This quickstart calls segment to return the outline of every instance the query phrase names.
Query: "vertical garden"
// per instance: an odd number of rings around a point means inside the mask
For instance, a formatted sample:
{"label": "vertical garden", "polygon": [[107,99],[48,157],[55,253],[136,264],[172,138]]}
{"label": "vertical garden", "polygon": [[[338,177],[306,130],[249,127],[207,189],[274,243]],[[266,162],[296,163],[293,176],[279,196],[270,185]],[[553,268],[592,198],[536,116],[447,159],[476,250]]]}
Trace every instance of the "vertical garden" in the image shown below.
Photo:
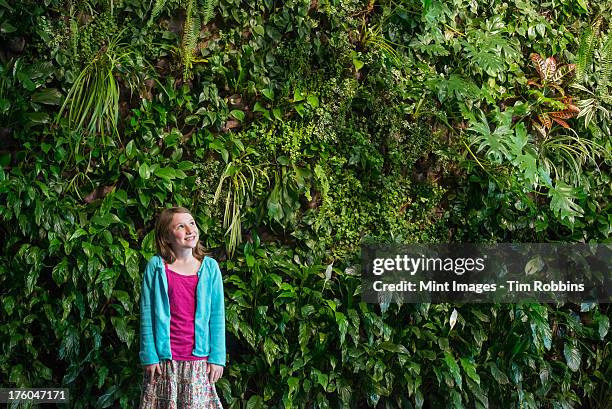
{"label": "vertical garden", "polygon": [[612,216],[610,166],[612,162],[612,2],[581,0],[392,0],[388,1],[326,0],[0,0],[0,387],[69,387],[72,408],[137,408],[142,376],[138,355],[140,285],[144,264],[155,253],[153,233],[155,214],[171,204],[192,209],[205,246],[220,262],[225,286],[228,365],[216,388],[227,408],[609,408],[612,403],[612,341],[609,304],[368,304],[361,301],[360,244],[365,243],[459,243],[537,242],[610,243]]}

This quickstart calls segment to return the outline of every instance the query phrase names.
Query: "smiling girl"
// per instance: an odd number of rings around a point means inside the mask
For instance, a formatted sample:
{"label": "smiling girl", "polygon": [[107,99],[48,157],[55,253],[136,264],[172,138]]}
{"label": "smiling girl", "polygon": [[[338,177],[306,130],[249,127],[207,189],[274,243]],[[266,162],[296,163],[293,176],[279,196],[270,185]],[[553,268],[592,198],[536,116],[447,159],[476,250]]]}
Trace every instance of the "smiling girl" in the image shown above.
{"label": "smiling girl", "polygon": [[223,283],[218,263],[206,255],[199,239],[199,230],[190,212],[182,207],[173,207],[162,211],[157,220],[155,234],[158,254],[152,257],[145,269],[141,290],[140,361],[144,368],[143,385],[140,402],[140,409],[222,408],[214,383],[222,376],[226,358],[225,343],[225,321]]}

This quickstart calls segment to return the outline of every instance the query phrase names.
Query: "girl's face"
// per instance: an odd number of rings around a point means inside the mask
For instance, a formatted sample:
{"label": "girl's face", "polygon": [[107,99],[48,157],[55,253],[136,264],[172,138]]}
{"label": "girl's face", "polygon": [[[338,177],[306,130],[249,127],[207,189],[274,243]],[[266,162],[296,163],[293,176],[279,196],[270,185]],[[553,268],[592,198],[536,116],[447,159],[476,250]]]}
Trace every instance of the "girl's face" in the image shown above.
{"label": "girl's face", "polygon": [[189,248],[193,249],[196,248],[199,238],[199,231],[193,218],[189,213],[178,213],[173,215],[173,219],[170,228],[170,242],[173,249],[178,250],[185,248]]}

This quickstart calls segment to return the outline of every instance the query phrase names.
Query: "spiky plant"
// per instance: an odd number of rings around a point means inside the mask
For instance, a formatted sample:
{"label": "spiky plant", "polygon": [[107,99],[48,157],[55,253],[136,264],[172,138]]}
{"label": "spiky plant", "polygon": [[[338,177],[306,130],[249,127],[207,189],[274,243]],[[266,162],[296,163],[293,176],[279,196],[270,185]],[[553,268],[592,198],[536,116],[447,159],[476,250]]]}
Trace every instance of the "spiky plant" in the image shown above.
{"label": "spiky plant", "polygon": [[103,46],[89,63],[78,75],[68,93],[58,113],[58,120],[67,112],[67,126],[73,131],[93,135],[101,135],[103,143],[113,143],[107,136],[118,135],[119,101],[120,92],[118,78],[122,78],[131,89],[136,89],[136,85],[128,69],[134,52],[129,45],[122,42],[120,33]]}
{"label": "spiky plant", "polygon": [[225,234],[229,236],[226,250],[230,258],[237,247],[242,241],[241,228],[242,208],[249,199],[255,184],[255,175],[256,171],[254,167],[243,161],[246,155],[229,161],[219,181],[214,198],[214,204],[220,199],[222,190],[224,186],[226,191],[224,216],[223,221],[223,227],[227,229]]}

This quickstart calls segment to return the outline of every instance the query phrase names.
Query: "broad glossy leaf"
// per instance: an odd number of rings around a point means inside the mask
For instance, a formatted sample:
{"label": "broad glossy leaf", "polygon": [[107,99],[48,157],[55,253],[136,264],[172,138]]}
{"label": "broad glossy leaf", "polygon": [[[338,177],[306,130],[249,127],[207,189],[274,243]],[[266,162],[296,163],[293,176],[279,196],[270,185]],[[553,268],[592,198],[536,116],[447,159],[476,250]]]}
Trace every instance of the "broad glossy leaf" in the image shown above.
{"label": "broad glossy leaf", "polygon": [[497,382],[502,385],[509,384],[510,382],[508,378],[505,373],[500,370],[495,363],[489,363],[490,372],[495,380]]}
{"label": "broad glossy leaf", "polygon": [[564,351],[563,351],[566,362],[569,368],[574,372],[578,371],[580,369],[581,359],[581,354],[579,350],[576,346],[572,346],[567,341],[564,345]]}
{"label": "broad glossy leaf", "polygon": [[60,91],[55,88],[44,88],[34,93],[31,97],[32,102],[34,102],[49,105],[59,105],[63,98],[63,96]]}
{"label": "broad glossy leaf", "polygon": [[144,163],[140,165],[139,170],[139,174],[142,179],[149,179],[151,174],[149,166],[147,163]]}
{"label": "broad glossy leaf", "polygon": [[462,387],[462,379],[459,367],[454,357],[448,352],[444,352],[444,359],[453,378],[457,386],[461,389]]}
{"label": "broad glossy leaf", "polygon": [[598,320],[598,333],[601,340],[604,340],[605,337],[608,333],[610,325],[609,317],[603,314],[598,317],[597,322]]}
{"label": "broad glossy leaf", "polygon": [[463,368],[468,377],[472,379],[476,384],[480,385],[480,378],[476,371],[476,369],[474,365],[471,361],[466,358],[461,358],[460,361]]}

